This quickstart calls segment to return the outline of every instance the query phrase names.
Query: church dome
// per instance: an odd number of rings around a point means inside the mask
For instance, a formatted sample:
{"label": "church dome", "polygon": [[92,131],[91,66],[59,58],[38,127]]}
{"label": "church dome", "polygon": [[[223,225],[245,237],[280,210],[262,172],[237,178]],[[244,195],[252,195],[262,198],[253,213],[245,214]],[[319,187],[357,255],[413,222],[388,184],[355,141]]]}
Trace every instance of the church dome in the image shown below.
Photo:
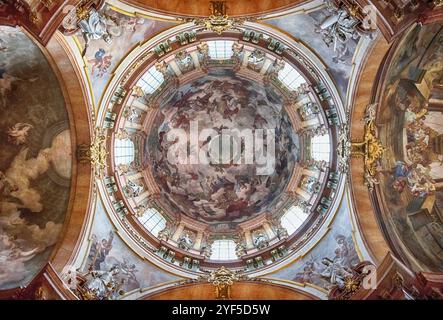
{"label": "church dome", "polygon": [[[227,261],[237,267],[246,265],[250,259],[271,257],[274,251],[284,255],[290,246],[302,247],[322,224],[339,193],[341,178],[337,156],[334,150],[342,115],[335,98],[336,90],[320,70],[316,70],[307,49],[293,48],[281,38],[275,38],[275,31],[256,30],[252,28],[228,33],[222,37],[212,32],[197,33],[191,29],[176,28],[175,34],[170,31],[165,39],[143,44],[136,60],[125,64],[131,66],[119,73],[125,84],[116,86],[109,97],[114,109],[104,118],[115,119],[113,141],[112,166],[117,172],[108,182],[116,186],[123,198],[114,204],[127,221],[127,229],[145,230],[140,235],[160,250],[174,252],[174,256],[192,259],[207,266]],[[255,37],[264,41],[246,41]]]}
{"label": "church dome", "polygon": [[229,69],[209,71],[208,74],[180,86],[174,95],[166,101],[162,101],[152,126],[148,132],[146,161],[151,164],[154,178],[171,210],[183,213],[193,219],[208,223],[216,229],[235,229],[236,223],[241,222],[265,212],[271,212],[284,191],[291,177],[295,162],[299,160],[298,136],[294,131],[283,105],[283,98],[275,89],[239,76]]}

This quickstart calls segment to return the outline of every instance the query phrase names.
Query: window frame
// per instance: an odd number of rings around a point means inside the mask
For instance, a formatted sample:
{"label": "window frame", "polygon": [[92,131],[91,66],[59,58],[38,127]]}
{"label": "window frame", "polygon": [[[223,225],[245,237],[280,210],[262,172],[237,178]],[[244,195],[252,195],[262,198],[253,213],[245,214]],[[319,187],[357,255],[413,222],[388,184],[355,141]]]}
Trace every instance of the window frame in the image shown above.
{"label": "window frame", "polygon": [[235,41],[231,40],[209,40],[211,41],[207,41],[208,47],[208,54],[211,60],[228,60],[232,59],[233,54],[232,47]]}
{"label": "window frame", "polygon": [[[114,161],[115,165],[125,164],[128,165],[135,160],[135,146],[133,141],[129,139],[117,139],[116,137],[114,145]],[[130,151],[128,152],[123,152],[125,151]]]}
{"label": "window frame", "polygon": [[[238,258],[235,252],[236,244],[234,240],[232,239],[217,239],[212,243],[211,248],[212,250],[211,255],[209,259],[213,261],[224,261],[237,260]],[[222,245],[225,244],[225,246]]]}
{"label": "window frame", "polygon": [[295,233],[306,220],[309,216],[309,213],[304,212],[302,208],[298,206],[292,206],[281,216],[280,220],[282,227],[284,227],[287,231],[289,235]]}
{"label": "window frame", "polygon": [[330,162],[331,152],[331,142],[329,133],[325,133],[327,134],[312,137],[310,145],[311,149],[311,158],[317,161],[325,161],[329,163]]}
{"label": "window frame", "polygon": [[146,94],[151,94],[155,92],[163,83],[165,79],[164,78],[163,74],[161,72],[157,71],[155,65],[154,65],[147,70],[139,80],[137,84]]}
{"label": "window frame", "polygon": [[[142,216],[138,217],[139,222],[143,225],[143,227],[156,237],[158,237],[158,233],[166,227],[166,220],[160,212],[154,208],[151,207],[146,209],[146,210]],[[154,223],[150,222],[154,221]]]}

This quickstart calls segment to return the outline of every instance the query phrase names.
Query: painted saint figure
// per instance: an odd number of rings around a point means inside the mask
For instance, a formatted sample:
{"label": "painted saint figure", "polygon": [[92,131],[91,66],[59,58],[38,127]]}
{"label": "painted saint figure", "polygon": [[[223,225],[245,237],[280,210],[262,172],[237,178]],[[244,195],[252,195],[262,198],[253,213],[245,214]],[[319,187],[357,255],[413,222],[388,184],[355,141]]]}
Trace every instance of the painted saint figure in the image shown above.
{"label": "painted saint figure", "polygon": [[100,270],[102,262],[104,262],[107,256],[112,248],[112,244],[114,236],[112,230],[109,234],[108,239],[102,239],[101,242],[98,241],[96,236],[94,234],[93,237],[93,243],[90,250],[89,257],[92,261],[91,262],[90,268],[93,270]]}
{"label": "painted saint figure", "polygon": [[103,39],[106,43],[110,44],[112,42],[112,38],[107,29],[107,24],[106,17],[94,9],[92,9],[86,19],[80,20],[79,25],[81,31],[85,42],[85,47],[82,53],[82,57],[85,55],[91,41],[96,40]]}

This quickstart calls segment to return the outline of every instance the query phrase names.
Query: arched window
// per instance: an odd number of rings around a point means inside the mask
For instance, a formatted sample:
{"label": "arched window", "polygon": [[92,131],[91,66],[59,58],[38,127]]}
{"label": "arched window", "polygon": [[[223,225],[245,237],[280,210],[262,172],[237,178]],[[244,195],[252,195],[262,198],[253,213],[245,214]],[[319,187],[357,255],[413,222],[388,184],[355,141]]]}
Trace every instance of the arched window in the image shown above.
{"label": "arched window", "polygon": [[293,67],[290,64],[286,63],[285,64],[284,68],[280,71],[277,78],[291,90],[295,90],[296,89],[302,84],[306,82],[303,76]]}
{"label": "arched window", "polygon": [[143,90],[146,94],[151,94],[157,90],[164,81],[164,79],[163,74],[156,70],[155,66],[152,66],[141,78],[138,83],[138,84]]}
{"label": "arched window", "polygon": [[212,245],[212,253],[210,259],[213,260],[233,260],[237,259],[237,257],[235,253],[235,249],[236,245],[233,239],[222,239],[220,240],[215,240]]}
{"label": "arched window", "polygon": [[311,155],[314,160],[320,161],[324,161],[329,162],[330,158],[330,143],[329,134],[326,134],[322,136],[316,136],[311,139]]}
{"label": "arched window", "polygon": [[309,213],[305,213],[300,207],[296,206],[292,206],[281,218],[281,224],[287,231],[289,235],[294,233],[303,223],[307,218]]}
{"label": "arched window", "polygon": [[209,49],[209,55],[211,59],[218,60],[226,60],[231,58],[233,53],[232,50],[232,46],[234,43],[234,41],[228,40],[216,40],[214,41],[209,41],[207,42]]}
{"label": "arched window", "polygon": [[134,162],[134,146],[133,142],[129,139],[119,140],[121,139],[115,139],[114,153],[115,153],[114,157],[115,163],[116,165],[123,164],[130,164],[133,160]]}
{"label": "arched window", "polygon": [[166,221],[165,219],[156,209],[152,208],[148,208],[144,214],[142,216],[138,218],[139,220],[146,229],[152,234],[157,237],[159,232],[164,229],[166,225]]}

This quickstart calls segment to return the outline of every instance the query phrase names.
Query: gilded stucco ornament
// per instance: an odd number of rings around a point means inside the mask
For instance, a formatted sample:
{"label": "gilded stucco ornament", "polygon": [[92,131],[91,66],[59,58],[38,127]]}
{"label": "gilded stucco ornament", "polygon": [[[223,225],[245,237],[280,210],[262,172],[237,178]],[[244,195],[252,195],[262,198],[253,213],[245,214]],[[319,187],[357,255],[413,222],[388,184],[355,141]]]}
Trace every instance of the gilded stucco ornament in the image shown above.
{"label": "gilded stucco ornament", "polygon": [[247,20],[243,18],[233,18],[229,17],[226,13],[226,5],[225,1],[211,1],[211,12],[210,16],[206,18],[194,19],[186,20],[189,22],[194,22],[195,25],[201,27],[205,30],[214,32],[220,35],[225,31],[234,29],[242,25]]}
{"label": "gilded stucco ornament", "polygon": [[231,288],[234,283],[241,280],[245,276],[243,276],[237,272],[231,271],[223,266],[217,270],[212,272],[208,275],[201,277],[201,280],[205,280],[211,283],[215,286],[215,295],[216,299],[221,300],[226,300],[231,299]]}
{"label": "gilded stucco ornament", "polygon": [[371,104],[366,108],[364,120],[365,124],[364,132],[364,140],[360,142],[353,142],[351,146],[351,156],[358,157],[360,156],[364,158],[364,166],[365,182],[371,192],[373,189],[375,184],[379,184],[377,168],[380,161],[386,149],[378,138],[377,135],[377,129],[375,123],[375,115],[377,104]]}
{"label": "gilded stucco ornament", "polygon": [[261,279],[254,278],[250,278],[244,275],[237,271],[233,271],[223,266],[218,269],[211,272],[206,271],[205,274],[201,275],[197,278],[192,279],[188,279],[181,281],[177,282],[177,285],[201,283],[211,283],[215,288],[214,292],[216,300],[227,300],[232,299],[232,287],[235,282],[247,280],[250,281],[258,281]]}
{"label": "gilded stucco ornament", "polygon": [[78,146],[77,151],[77,157],[80,163],[86,163],[90,162],[94,170],[97,177],[103,177],[103,171],[106,167],[106,159],[108,155],[106,148],[106,136],[105,129],[101,128],[96,128],[95,132],[90,145],[82,144]]}
{"label": "gilded stucco ornament", "polygon": [[362,157],[364,161],[364,175],[365,183],[368,187],[370,192],[374,189],[374,185],[379,184],[377,168],[382,157],[386,149],[377,137],[377,129],[375,123],[375,116],[377,104],[372,104],[366,107],[365,116],[363,117],[364,125],[364,136],[363,141],[351,142],[349,136],[349,129],[346,125],[341,128],[338,147],[338,151],[341,171],[346,173],[348,170],[350,157]]}
{"label": "gilded stucco ornament", "polygon": [[230,18],[227,16],[212,16],[212,15],[207,18],[194,20],[194,23],[198,26],[202,26],[205,30],[212,31],[220,35],[224,32],[226,31],[234,28],[234,25],[241,25],[243,22],[243,20]]}

